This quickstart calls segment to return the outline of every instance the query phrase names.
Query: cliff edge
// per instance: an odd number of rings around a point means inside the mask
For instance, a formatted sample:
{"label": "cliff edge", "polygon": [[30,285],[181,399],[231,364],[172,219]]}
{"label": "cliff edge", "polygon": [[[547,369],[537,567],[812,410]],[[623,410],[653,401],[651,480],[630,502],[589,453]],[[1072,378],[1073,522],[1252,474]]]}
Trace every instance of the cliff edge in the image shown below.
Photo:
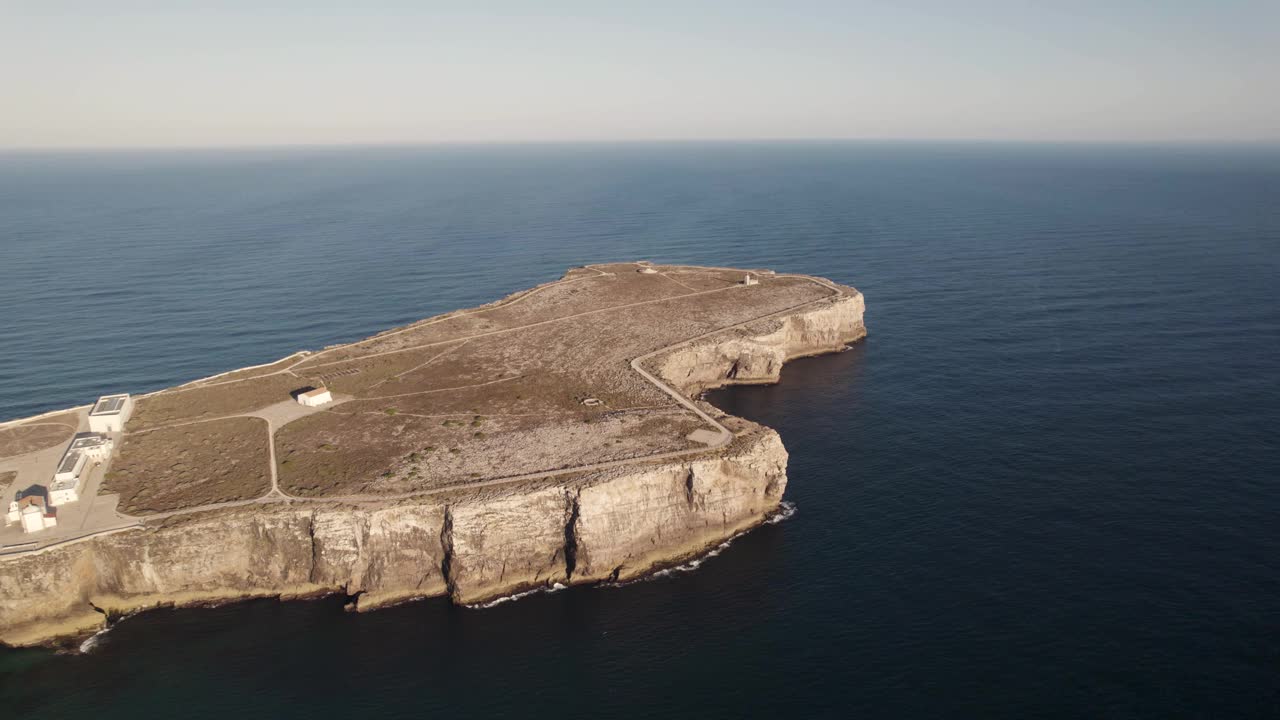
{"label": "cliff edge", "polygon": [[[599,439],[566,441],[568,462],[541,454],[524,472],[501,474],[507,467],[490,461],[494,474],[465,482],[412,484],[424,475],[412,466],[384,470],[382,464],[326,485],[298,475],[292,485],[277,483],[260,498],[144,513],[137,525],[0,557],[0,643],[26,646],[94,632],[114,617],[154,607],[214,603],[254,597],[296,598],[341,593],[349,598],[349,609],[364,611],[418,598],[447,595],[456,603],[474,604],[531,589],[627,580],[695,556],[765,521],[778,509],[786,487],[787,453],[775,431],[725,414],[696,398],[707,389],[732,384],[776,382],[784,363],[793,358],[836,351],[865,335],[862,294],[822,279],[807,278],[822,294],[784,298],[785,307],[762,306],[755,317],[734,316],[678,330],[677,342],[648,343],[627,353],[634,368],[620,384],[629,389],[641,374],[672,396],[657,404],[650,389],[648,413],[630,427],[609,412],[632,412],[606,382],[593,384],[590,398],[607,404],[604,413],[573,418],[572,432],[649,432],[674,442],[620,455],[596,454]],[[466,409],[472,440],[491,431],[519,454],[524,432],[546,432],[521,426],[504,435],[499,413]],[[678,274],[671,266],[604,266],[607,272],[652,275],[642,269],[653,267],[690,291],[676,297],[708,298],[717,287],[697,273]],[[424,440],[414,439],[411,449],[396,445],[397,464],[424,452]],[[289,456],[271,420],[277,471]],[[398,350],[385,332],[372,356]],[[336,441],[331,436],[308,437],[316,447]],[[601,376],[616,380],[622,373],[612,366]],[[379,408],[379,421],[398,415]],[[380,487],[389,476],[403,481]],[[321,464],[298,460],[312,471]],[[429,342],[467,341],[462,336]],[[204,381],[189,387],[221,387]],[[737,269],[711,278],[734,277]],[[313,486],[324,491],[295,492]]]}

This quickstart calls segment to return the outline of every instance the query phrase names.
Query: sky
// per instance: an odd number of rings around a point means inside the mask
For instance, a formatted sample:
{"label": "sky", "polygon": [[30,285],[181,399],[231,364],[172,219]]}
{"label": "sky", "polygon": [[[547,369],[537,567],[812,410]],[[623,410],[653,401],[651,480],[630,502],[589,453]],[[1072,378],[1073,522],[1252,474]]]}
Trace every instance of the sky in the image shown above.
{"label": "sky", "polygon": [[742,139],[957,139],[1011,141],[1280,141],[1280,0],[1075,0],[720,1],[690,0],[471,2],[363,2],[0,0],[0,148],[141,147]]}

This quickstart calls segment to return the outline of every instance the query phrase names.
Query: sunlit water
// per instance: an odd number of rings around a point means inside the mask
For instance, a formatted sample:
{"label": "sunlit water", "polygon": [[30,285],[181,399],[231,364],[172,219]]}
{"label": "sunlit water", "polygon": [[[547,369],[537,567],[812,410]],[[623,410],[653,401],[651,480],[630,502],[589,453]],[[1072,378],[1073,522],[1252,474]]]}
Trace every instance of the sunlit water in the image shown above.
{"label": "sunlit water", "polygon": [[0,708],[38,708],[43,717],[523,716],[673,717],[1280,717],[1280,205],[1280,151],[1266,149],[847,144],[732,144],[0,155],[0,418],[85,403],[104,391],[139,392],[365,335],[427,315],[489,301],[583,263],[630,259],[750,266],[817,274],[859,287],[867,296],[870,337],[847,353],[795,362],[777,386],[716,392],[719,406],[778,428],[791,454],[789,490],[795,516],[744,536],[694,568],[618,588],[574,588],[473,610],[432,599],[366,615],[343,614],[340,600],[151,612],[122,622],[78,656],[0,650]]}

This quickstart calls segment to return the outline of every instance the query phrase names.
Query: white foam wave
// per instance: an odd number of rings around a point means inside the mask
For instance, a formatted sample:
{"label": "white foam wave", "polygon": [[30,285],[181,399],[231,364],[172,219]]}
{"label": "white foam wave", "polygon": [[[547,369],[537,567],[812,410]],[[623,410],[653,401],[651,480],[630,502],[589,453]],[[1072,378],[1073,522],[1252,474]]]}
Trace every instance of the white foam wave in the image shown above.
{"label": "white foam wave", "polygon": [[485,609],[497,606],[503,603],[516,600],[536,594],[547,594],[557,592],[565,589],[568,587],[560,583],[555,583],[548,587],[540,587],[506,596],[503,596],[487,602],[465,605],[465,607],[472,609]]}
{"label": "white foam wave", "polygon": [[[609,587],[620,587],[634,583],[671,576],[677,573],[691,572],[697,569],[706,561],[719,555],[733,543],[734,541],[751,530],[747,530],[734,535],[701,555],[682,564],[663,569],[634,580],[617,583],[601,583]],[[487,602],[465,605],[465,607],[473,609],[484,609],[491,608],[506,602],[518,600],[535,594],[552,593],[563,590],[567,587],[559,582],[547,587],[540,587],[498,598]],[[786,520],[795,515],[798,506],[788,501],[782,501],[777,509],[764,520],[766,524],[777,524]]]}
{"label": "white foam wave", "polygon": [[793,516],[797,511],[797,507],[794,503],[787,501],[782,501],[778,510],[773,513],[765,522],[768,524],[777,524],[786,520]]}
{"label": "white foam wave", "polygon": [[[704,562],[719,555],[737,539],[751,531],[747,530],[736,534],[714,547],[702,555],[681,564],[660,570],[637,579],[625,582],[607,584],[614,587],[620,587],[636,582],[642,582],[660,578],[670,577],[675,574],[691,572],[698,569]],[[797,510],[796,504],[787,501],[782,501],[778,509],[765,519],[765,524],[777,524],[793,516]]]}
{"label": "white foam wave", "polygon": [[105,627],[83,641],[78,648],[78,652],[82,654],[86,654],[90,652],[98,646],[102,638],[110,631],[110,627]]}

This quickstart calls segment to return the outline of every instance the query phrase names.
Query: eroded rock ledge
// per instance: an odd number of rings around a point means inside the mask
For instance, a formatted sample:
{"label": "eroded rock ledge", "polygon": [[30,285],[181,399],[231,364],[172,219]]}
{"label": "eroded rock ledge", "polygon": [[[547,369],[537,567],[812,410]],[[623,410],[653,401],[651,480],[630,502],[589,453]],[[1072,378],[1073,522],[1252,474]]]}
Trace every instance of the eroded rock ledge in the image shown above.
{"label": "eroded rock ledge", "polygon": [[[376,505],[303,502],[253,506],[178,517],[137,530],[98,537],[31,555],[0,560],[0,643],[26,646],[96,631],[112,617],[154,607],[214,603],[260,597],[295,598],[337,593],[348,595],[351,609],[362,611],[424,597],[448,595],[457,603],[477,603],[533,588],[627,580],[692,557],[765,520],[778,507],[786,487],[787,453],[775,431],[740,419],[732,419],[736,437],[730,445],[685,459],[643,462],[608,470]],[[653,357],[648,368],[688,397],[727,384],[774,382],[787,359],[834,351],[865,335],[862,296],[850,288],[840,288],[840,294],[796,312],[754,322]]]}

